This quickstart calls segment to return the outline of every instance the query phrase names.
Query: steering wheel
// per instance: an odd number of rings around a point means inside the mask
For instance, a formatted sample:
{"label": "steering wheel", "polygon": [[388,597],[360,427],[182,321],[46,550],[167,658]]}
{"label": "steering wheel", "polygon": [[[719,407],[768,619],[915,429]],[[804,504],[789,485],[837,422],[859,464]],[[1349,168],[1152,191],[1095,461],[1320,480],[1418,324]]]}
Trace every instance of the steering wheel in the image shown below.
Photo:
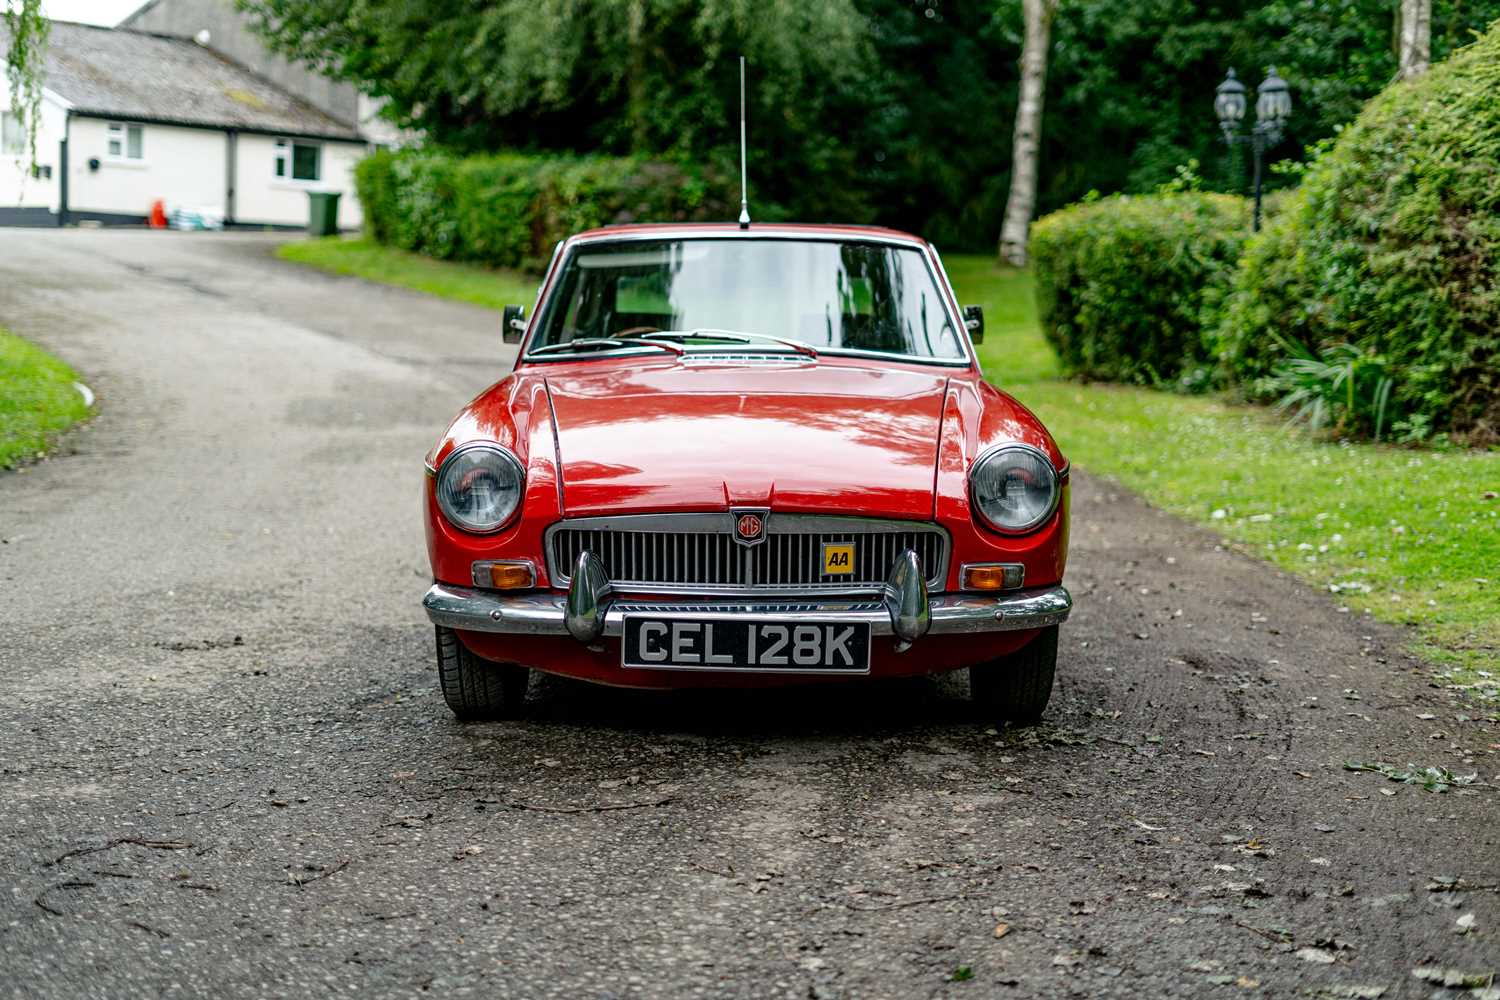
{"label": "steering wheel", "polygon": [[618,331],[610,335],[613,337],[624,337],[650,333],[661,332],[660,328],[647,325],[628,328],[624,330]]}

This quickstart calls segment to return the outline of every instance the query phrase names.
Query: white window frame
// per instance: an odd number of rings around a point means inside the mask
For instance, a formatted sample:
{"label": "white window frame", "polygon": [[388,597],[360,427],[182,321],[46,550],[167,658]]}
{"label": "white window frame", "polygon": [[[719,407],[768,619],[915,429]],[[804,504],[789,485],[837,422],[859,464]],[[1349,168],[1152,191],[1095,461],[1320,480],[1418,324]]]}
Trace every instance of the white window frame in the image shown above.
{"label": "white window frame", "polygon": [[[106,127],[106,159],[113,162],[135,164],[145,163],[144,148],[144,125],[133,123],[110,121]],[[133,133],[137,141],[137,155],[130,155],[130,139]]]}
{"label": "white window frame", "polygon": [[[320,142],[280,137],[275,140],[272,174],[275,182],[293,185],[314,185],[322,183],[322,174],[324,145]],[[310,147],[316,152],[316,169],[314,178],[294,178],[292,174],[295,167],[295,151],[297,146]]]}
{"label": "white window frame", "polygon": [[[24,116],[19,111],[11,110],[0,111],[0,155],[20,157],[26,155],[28,138],[26,132]],[[8,127],[16,130],[13,134],[16,145],[12,149],[5,144],[5,135]]]}

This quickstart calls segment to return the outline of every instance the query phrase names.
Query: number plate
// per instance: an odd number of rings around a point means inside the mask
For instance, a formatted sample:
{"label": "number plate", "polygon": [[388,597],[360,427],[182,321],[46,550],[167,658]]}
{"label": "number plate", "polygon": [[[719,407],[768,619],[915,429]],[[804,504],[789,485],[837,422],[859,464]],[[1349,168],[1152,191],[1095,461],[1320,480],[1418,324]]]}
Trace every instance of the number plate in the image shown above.
{"label": "number plate", "polygon": [[731,619],[657,618],[627,615],[623,622],[622,667],[631,668],[837,674],[863,674],[869,672],[870,624],[808,621],[769,623]]}

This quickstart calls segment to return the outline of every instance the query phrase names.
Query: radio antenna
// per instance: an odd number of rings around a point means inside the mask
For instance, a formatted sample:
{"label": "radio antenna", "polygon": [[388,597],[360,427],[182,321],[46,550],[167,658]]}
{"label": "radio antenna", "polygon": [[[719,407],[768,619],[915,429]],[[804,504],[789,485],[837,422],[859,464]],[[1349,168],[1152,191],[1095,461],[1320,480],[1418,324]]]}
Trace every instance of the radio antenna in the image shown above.
{"label": "radio antenna", "polygon": [[743,55],[739,57],[740,79],[740,118],[741,186],[741,204],[738,224],[741,229],[748,229],[751,221],[748,209],[746,155],[746,108],[745,59]]}

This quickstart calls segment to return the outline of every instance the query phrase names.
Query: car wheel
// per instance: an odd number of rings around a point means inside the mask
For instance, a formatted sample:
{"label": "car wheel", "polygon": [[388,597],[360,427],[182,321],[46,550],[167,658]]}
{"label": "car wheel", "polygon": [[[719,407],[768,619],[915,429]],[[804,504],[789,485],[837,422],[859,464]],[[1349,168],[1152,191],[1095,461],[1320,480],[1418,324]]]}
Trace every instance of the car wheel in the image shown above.
{"label": "car wheel", "polygon": [[989,716],[1024,724],[1039,722],[1050,698],[1055,674],[1059,628],[1053,626],[1041,630],[1032,641],[1019,651],[1008,656],[973,666],[969,669],[971,696],[977,708]]}
{"label": "car wheel", "polygon": [[437,663],[441,692],[446,703],[456,717],[462,720],[483,720],[515,717],[521,713],[529,681],[530,669],[515,664],[490,661],[475,655],[465,647],[452,629],[436,626]]}

